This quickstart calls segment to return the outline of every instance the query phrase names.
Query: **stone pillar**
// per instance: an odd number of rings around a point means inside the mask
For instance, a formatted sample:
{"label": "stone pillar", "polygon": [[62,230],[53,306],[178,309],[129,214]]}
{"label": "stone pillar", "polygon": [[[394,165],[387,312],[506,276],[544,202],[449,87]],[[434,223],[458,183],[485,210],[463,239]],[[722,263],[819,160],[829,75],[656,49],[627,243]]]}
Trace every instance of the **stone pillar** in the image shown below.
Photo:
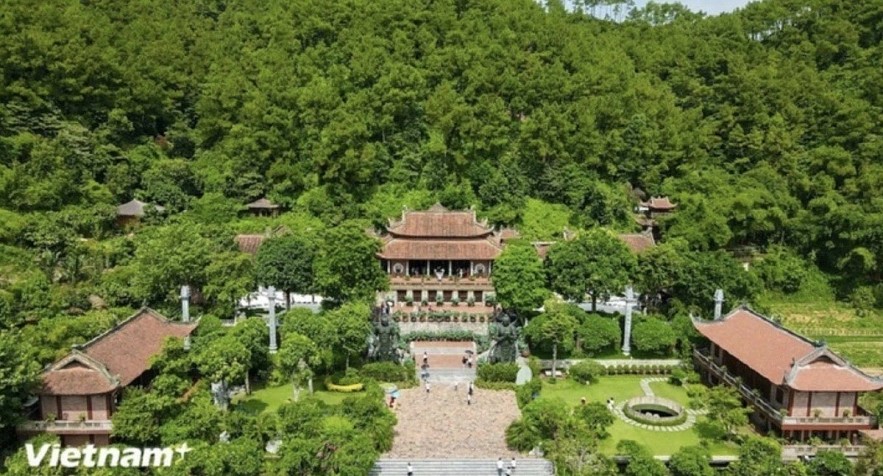
{"label": "stone pillar", "polygon": [[474,275],[474,261],[470,260],[470,276]]}
{"label": "stone pillar", "polygon": [[452,260],[449,260],[448,272],[448,276],[449,278],[451,277],[453,273],[452,270]]}
{"label": "stone pillar", "polygon": [[714,311],[714,319],[717,320],[721,318],[722,308],[722,304],[724,300],[724,295],[722,289],[717,289],[714,294],[714,300],[715,304]]}
{"label": "stone pillar", "polygon": [[[189,323],[190,321],[189,306],[190,294],[190,290],[189,286],[185,285],[181,287],[180,297],[182,309],[182,322]],[[184,338],[184,349],[189,351],[191,343],[189,335]]]}
{"label": "stone pillar", "polygon": [[426,260],[426,275],[428,276],[430,275],[432,271],[430,268],[430,260]]}
{"label": "stone pillar", "polygon": [[268,323],[269,331],[269,354],[274,354],[278,351],[276,336],[277,327],[275,305],[275,299],[276,289],[271,286],[267,290],[268,294],[269,314],[269,319]]}
{"label": "stone pillar", "polygon": [[626,356],[630,355],[630,339],[632,320],[632,314],[633,306],[636,301],[633,289],[630,285],[626,287],[625,300],[626,298],[625,310],[624,331],[622,351]]}

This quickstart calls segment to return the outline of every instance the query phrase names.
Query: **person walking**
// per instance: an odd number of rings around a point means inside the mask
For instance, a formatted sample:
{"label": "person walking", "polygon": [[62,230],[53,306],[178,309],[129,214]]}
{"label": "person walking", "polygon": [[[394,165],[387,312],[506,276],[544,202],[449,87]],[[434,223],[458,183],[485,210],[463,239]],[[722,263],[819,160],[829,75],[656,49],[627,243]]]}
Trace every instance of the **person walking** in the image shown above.
{"label": "person walking", "polygon": [[424,365],[428,365],[428,355],[427,351],[424,351],[423,356],[423,363]]}
{"label": "person walking", "polygon": [[470,406],[471,406],[471,402],[472,396],[471,394],[467,394],[467,405]]}
{"label": "person walking", "polygon": [[407,465],[407,476],[413,476],[413,468],[410,462],[408,462]]}
{"label": "person walking", "polygon": [[468,386],[467,393],[469,396],[472,396],[474,392],[474,389],[473,382],[469,382]]}
{"label": "person walking", "polygon": [[431,386],[428,380],[425,383],[425,390],[428,395],[430,392]]}
{"label": "person walking", "polygon": [[504,464],[501,457],[499,457],[497,463],[497,470],[498,476],[502,476],[503,474]]}
{"label": "person walking", "polygon": [[514,456],[513,456],[510,463],[510,466],[513,472],[516,470],[517,466],[516,460]]}

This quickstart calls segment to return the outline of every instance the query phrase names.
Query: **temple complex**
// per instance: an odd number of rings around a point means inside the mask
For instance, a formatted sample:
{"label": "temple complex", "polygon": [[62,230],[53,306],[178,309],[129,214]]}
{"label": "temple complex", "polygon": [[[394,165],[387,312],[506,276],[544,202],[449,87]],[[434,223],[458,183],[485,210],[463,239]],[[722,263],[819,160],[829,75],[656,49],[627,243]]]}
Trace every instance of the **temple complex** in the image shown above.
{"label": "temple complex", "polygon": [[111,417],[119,404],[123,388],[132,385],[147,385],[153,376],[150,371],[150,359],[160,352],[165,341],[168,337],[185,338],[196,328],[196,323],[170,321],[152,309],[143,308],[132,316],[84,345],[74,347],[69,354],[47,367],[42,374],[42,385],[36,402],[29,406],[28,421],[18,427],[19,434],[24,437],[43,432],[57,434],[64,446],[79,446],[87,444],[107,445],[112,431]]}
{"label": "temple complex", "polygon": [[732,385],[753,409],[752,419],[767,431],[774,431],[787,440],[804,442],[813,437],[831,441],[847,439],[855,443],[859,432],[876,429],[879,422],[859,405],[859,399],[863,392],[876,392],[883,389],[883,379],[866,375],[821,343],[814,342],[788,330],[769,319],[745,307],[740,307],[721,318],[717,310],[715,320],[709,321],[694,319],[693,323],[698,332],[708,340],[708,345],[694,350],[694,362],[707,383]]}
{"label": "temple complex", "polygon": [[475,302],[485,302],[493,293],[493,286],[490,279],[493,271],[493,262],[500,255],[507,240],[517,237],[517,232],[511,229],[498,230],[483,221],[478,221],[474,210],[452,211],[437,204],[426,211],[405,211],[399,221],[390,221],[386,232],[379,236],[384,246],[378,256],[382,267],[390,276],[390,292],[386,299],[399,303],[424,302],[428,303]]}

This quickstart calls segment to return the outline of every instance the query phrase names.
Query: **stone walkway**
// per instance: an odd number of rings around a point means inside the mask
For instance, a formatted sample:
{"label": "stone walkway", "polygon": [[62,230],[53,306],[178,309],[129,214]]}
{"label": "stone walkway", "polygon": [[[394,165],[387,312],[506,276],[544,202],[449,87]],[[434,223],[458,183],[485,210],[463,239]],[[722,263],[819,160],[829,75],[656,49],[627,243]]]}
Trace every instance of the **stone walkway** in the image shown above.
{"label": "stone walkway", "polygon": [[402,459],[452,458],[458,459],[502,457],[507,460],[514,456],[520,459],[525,457],[506,448],[505,431],[510,423],[521,416],[512,391],[494,391],[475,388],[472,405],[466,405],[466,385],[460,384],[456,392],[452,384],[433,384],[429,395],[422,387],[401,390],[398,408],[395,412],[398,420],[395,430],[395,437],[391,451],[383,456],[387,458]]}
{"label": "stone walkway", "polygon": [[[687,418],[685,422],[679,425],[673,426],[658,426],[650,425],[638,422],[627,417],[623,412],[622,407],[626,402],[615,402],[611,411],[614,415],[626,423],[636,427],[650,431],[669,432],[683,431],[692,427],[696,422],[697,416],[704,415],[708,411],[689,409],[686,410]],[[651,378],[645,378],[640,381],[640,386],[645,396],[655,396],[650,384],[656,382],[666,382],[668,378],[662,377],[653,377]]]}

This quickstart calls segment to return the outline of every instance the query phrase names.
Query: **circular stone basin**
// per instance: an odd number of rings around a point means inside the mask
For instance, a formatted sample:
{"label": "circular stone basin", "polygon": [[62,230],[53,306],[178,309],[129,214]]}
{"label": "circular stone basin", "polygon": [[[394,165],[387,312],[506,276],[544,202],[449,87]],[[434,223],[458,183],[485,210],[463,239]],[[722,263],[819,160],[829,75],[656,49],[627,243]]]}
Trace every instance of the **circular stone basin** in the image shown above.
{"label": "circular stone basin", "polygon": [[686,416],[683,408],[676,402],[663,398],[652,396],[645,396],[631,399],[626,402],[623,408],[625,415],[633,420],[647,424],[653,424],[666,425],[677,424],[684,420]]}

